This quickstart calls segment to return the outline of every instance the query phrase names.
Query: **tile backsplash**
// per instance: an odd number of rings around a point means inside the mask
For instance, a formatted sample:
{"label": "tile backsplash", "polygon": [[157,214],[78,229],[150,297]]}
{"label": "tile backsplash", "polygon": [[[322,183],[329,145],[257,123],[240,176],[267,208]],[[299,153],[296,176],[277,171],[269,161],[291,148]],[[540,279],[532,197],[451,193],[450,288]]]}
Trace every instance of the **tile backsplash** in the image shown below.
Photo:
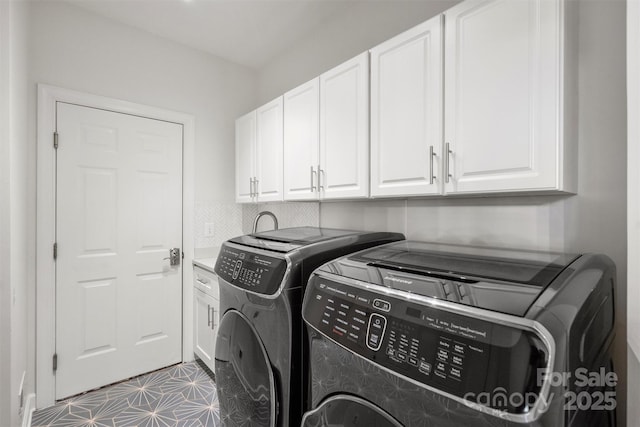
{"label": "tile backsplash", "polygon": [[[234,236],[251,233],[255,216],[262,211],[271,211],[276,215],[280,228],[303,226],[319,226],[319,203],[315,202],[248,204],[238,204],[234,202],[208,201],[198,201],[195,205],[195,216],[194,249],[199,250],[219,247],[225,241]],[[259,231],[272,229],[272,219],[264,216],[260,221],[258,229]],[[213,224],[213,227],[208,227],[207,224]],[[212,231],[209,236],[207,231]]]}
{"label": "tile backsplash", "polygon": [[[244,234],[252,231],[254,219],[257,214],[262,211],[270,211],[275,215],[278,221],[279,228],[285,228],[303,226],[319,226],[319,203],[315,202],[289,202],[285,203],[275,203],[249,204],[243,205],[243,217],[242,221]],[[269,217],[262,217],[258,225],[258,231],[271,230],[273,227],[273,220]]]}
{"label": "tile backsplash", "polygon": [[[243,234],[243,206],[232,202],[208,201],[201,201],[195,203],[195,213],[194,248],[198,249],[215,247],[219,247],[226,239]],[[213,224],[213,229],[211,235],[207,235],[206,229],[207,224]]]}

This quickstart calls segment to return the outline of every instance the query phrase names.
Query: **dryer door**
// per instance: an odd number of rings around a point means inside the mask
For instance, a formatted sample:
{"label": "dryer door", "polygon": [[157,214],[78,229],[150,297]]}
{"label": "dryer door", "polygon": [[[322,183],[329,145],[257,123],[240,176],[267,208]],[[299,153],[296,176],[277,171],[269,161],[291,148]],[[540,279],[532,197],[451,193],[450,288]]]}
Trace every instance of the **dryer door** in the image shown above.
{"label": "dryer door", "polygon": [[274,427],[276,418],[276,397],[273,371],[264,347],[255,329],[247,318],[238,311],[232,310],[224,314],[219,327],[215,353],[215,366],[216,384],[220,406],[220,412],[222,423],[227,427],[243,426],[258,427]]}
{"label": "dryer door", "polygon": [[324,401],[315,409],[304,414],[302,423],[300,427],[403,427],[400,423],[380,408],[365,400],[354,396],[346,395],[336,395]]}

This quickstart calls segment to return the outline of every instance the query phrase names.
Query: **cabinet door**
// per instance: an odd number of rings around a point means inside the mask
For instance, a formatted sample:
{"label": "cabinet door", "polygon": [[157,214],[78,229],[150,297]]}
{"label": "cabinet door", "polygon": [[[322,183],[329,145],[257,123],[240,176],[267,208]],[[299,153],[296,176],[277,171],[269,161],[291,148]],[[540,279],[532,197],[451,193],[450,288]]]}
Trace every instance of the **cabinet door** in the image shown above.
{"label": "cabinet door", "polygon": [[319,161],[318,155],[319,145],[319,79],[316,78],[284,94],[284,184],[286,200],[313,200],[318,198],[317,178]]}
{"label": "cabinet door", "polygon": [[561,132],[559,127],[560,85],[560,12],[564,1],[531,0],[521,1],[492,0],[488,1],[466,1],[455,6],[445,13],[446,21],[445,52],[445,141],[449,143],[451,151],[448,156],[449,178],[445,193],[463,193],[552,189],[557,188],[557,166],[559,162],[559,140]]}
{"label": "cabinet door", "polygon": [[319,181],[320,195],[325,199],[369,197],[369,120],[368,116],[369,100],[369,54],[366,52],[321,75],[320,80],[320,161]]}
{"label": "cabinet door", "polygon": [[210,369],[214,369],[215,346],[216,334],[215,327],[218,321],[219,302],[199,289],[194,289],[195,300],[194,309],[194,352]]}
{"label": "cabinet door", "polygon": [[253,202],[252,183],[255,175],[254,173],[256,126],[256,113],[254,111],[236,119],[236,126],[235,157],[236,175],[235,179],[236,185],[236,202],[241,203]]}
{"label": "cabinet door", "polygon": [[442,180],[439,169],[442,136],[442,16],[438,16],[393,38],[371,50],[371,196],[401,196],[435,194],[440,192]]}
{"label": "cabinet door", "polygon": [[256,138],[256,180],[255,188],[259,202],[283,201],[283,109],[282,96],[272,101],[257,109],[256,114],[257,129]]}

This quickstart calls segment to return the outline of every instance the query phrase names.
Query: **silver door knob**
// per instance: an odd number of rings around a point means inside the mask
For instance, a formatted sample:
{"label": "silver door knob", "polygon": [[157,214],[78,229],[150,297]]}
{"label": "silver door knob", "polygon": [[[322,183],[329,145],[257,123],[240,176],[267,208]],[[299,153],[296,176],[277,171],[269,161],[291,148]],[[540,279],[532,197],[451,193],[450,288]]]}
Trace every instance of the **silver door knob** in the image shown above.
{"label": "silver door knob", "polygon": [[169,249],[169,257],[164,258],[164,260],[170,260],[170,265],[173,266],[180,265],[180,248],[173,248]]}

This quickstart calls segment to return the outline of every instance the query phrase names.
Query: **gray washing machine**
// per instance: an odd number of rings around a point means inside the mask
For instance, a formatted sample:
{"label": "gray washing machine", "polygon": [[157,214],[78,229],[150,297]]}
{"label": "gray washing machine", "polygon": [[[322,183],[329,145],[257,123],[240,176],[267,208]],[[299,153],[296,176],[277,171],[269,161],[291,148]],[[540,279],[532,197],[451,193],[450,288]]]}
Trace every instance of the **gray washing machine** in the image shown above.
{"label": "gray washing machine", "polygon": [[301,317],[301,307],[304,290],[311,272],[321,264],[346,254],[404,238],[402,234],[365,232],[307,227],[284,229],[237,237],[224,243],[217,260],[215,270],[219,277],[221,319],[216,342],[215,361],[216,388],[218,392],[222,422],[227,427],[241,426],[284,427],[299,425],[307,397],[303,368],[306,364],[304,329]]}
{"label": "gray washing machine", "polygon": [[[303,304],[303,317],[309,332],[310,359],[309,366],[311,403],[303,418],[302,427],[374,427],[545,426],[602,427],[615,425],[615,387],[610,354],[614,333],[614,296],[615,266],[607,256],[554,254],[404,241],[377,247],[335,260],[317,269],[309,280]],[[595,375],[599,381],[586,381],[587,373]]]}

